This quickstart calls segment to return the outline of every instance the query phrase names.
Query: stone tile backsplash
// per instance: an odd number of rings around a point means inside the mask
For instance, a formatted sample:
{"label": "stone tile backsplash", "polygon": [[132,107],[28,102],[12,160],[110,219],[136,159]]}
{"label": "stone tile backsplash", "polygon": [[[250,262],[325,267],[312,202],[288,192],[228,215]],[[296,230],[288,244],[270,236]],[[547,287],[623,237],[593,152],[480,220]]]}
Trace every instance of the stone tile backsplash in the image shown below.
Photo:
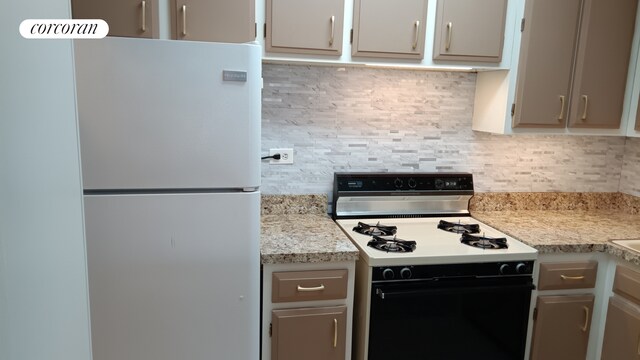
{"label": "stone tile backsplash", "polygon": [[615,192],[619,190],[640,196],[640,142],[630,138],[625,158],[625,137],[586,136],[496,135],[472,131],[471,127],[476,77],[475,73],[420,71],[372,68],[263,64],[262,150],[266,154],[269,148],[294,147],[294,165],[269,165],[264,161],[262,168],[262,193],[267,194],[331,194],[334,171],[392,171],[413,172],[436,171],[462,171],[474,173],[477,192]]}
{"label": "stone tile backsplash", "polygon": [[620,192],[626,193],[631,195],[640,196],[640,138],[627,138],[625,147],[622,171],[621,170]]}

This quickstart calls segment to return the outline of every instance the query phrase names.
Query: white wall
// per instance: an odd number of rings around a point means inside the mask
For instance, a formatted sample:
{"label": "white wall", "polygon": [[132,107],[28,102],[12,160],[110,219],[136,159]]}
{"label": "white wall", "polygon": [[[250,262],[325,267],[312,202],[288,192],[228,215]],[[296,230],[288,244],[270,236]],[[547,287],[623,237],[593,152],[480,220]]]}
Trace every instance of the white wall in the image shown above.
{"label": "white wall", "polygon": [[3,1],[0,13],[0,43],[2,47],[0,58],[0,360],[82,360],[91,358],[90,334],[81,186],[72,55],[72,43],[68,40],[27,40],[20,37],[18,27],[22,20],[28,18],[68,18],[70,13],[69,0],[21,0],[17,1]]}

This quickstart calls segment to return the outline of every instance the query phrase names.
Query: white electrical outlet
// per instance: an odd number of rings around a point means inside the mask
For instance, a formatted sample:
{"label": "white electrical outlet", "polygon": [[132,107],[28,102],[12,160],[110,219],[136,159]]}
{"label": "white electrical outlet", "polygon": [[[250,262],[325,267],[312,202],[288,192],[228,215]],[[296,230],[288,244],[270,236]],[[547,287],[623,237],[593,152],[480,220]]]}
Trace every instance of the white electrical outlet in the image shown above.
{"label": "white electrical outlet", "polygon": [[270,149],[269,152],[269,156],[272,156],[276,154],[280,154],[280,159],[278,160],[274,159],[270,159],[270,164],[293,164],[293,148],[283,148],[279,149]]}

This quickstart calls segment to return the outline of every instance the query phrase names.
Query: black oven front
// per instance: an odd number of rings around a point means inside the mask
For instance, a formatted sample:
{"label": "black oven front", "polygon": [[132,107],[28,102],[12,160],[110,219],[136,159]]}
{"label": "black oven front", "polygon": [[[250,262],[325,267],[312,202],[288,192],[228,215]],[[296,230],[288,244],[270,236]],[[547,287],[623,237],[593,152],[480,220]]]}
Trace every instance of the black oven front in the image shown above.
{"label": "black oven front", "polygon": [[490,360],[520,360],[524,358],[531,294],[534,288],[532,276],[533,261],[409,266],[374,267],[372,276],[368,360],[431,360],[485,359]]}

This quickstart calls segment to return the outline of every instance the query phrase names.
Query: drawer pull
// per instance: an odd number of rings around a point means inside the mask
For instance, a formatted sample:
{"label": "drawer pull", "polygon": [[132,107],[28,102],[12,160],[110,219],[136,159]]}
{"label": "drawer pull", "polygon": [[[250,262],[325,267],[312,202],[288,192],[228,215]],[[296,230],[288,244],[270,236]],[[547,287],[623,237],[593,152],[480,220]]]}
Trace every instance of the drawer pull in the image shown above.
{"label": "drawer pull", "polygon": [[186,5],[182,5],[182,35],[184,38],[187,34],[187,23],[186,25],[187,19],[187,14],[186,16],[187,7]]}
{"label": "drawer pull", "polygon": [[565,96],[560,96],[561,108],[560,114],[559,115],[557,119],[559,121],[563,120],[564,116],[565,100]]}
{"label": "drawer pull", "polygon": [[141,30],[142,32],[146,32],[147,27],[146,26],[146,1],[144,0],[141,3]]}
{"label": "drawer pull", "polygon": [[584,276],[572,276],[560,275],[560,277],[564,280],[582,280],[586,277]]}
{"label": "drawer pull", "polygon": [[334,330],[333,347],[335,348],[337,347],[338,331],[338,320],[334,318]]}
{"label": "drawer pull", "polygon": [[415,32],[415,36],[414,41],[412,47],[413,50],[416,50],[418,43],[419,35],[420,21],[416,21],[414,24]]}
{"label": "drawer pull", "polygon": [[583,121],[587,119],[588,101],[588,96],[586,95],[582,95],[581,97],[584,102],[584,106],[583,113],[581,117],[581,121],[582,119]]}
{"label": "drawer pull", "polygon": [[447,33],[445,49],[447,51],[449,51],[451,43],[452,27],[453,26],[452,22],[448,22],[447,25]]}
{"label": "drawer pull", "polygon": [[297,287],[297,291],[302,292],[308,292],[321,291],[325,289],[325,287],[322,283],[320,286],[314,287],[303,287],[299,285]]}
{"label": "drawer pull", "polygon": [[335,25],[335,16],[332,15],[330,18],[331,30],[329,44],[329,46],[333,46],[334,39]]}
{"label": "drawer pull", "polygon": [[585,320],[584,324],[581,328],[582,331],[585,332],[586,332],[588,327],[589,321],[589,309],[587,306],[583,306],[583,309],[585,313]]}

